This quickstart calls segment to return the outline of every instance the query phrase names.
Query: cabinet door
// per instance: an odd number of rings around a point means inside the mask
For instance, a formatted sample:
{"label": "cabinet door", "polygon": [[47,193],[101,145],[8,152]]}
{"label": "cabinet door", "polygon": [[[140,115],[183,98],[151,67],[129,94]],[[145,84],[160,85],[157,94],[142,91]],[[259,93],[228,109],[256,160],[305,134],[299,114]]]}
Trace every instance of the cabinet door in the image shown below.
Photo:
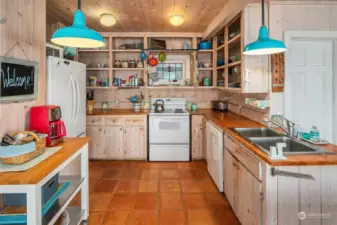
{"label": "cabinet door", "polygon": [[124,128],[122,127],[110,126],[106,126],[105,131],[105,155],[107,159],[122,159],[123,157],[123,152],[124,132]]}
{"label": "cabinet door", "polygon": [[242,225],[261,225],[262,210],[261,212],[262,206],[262,201],[260,197],[261,189],[262,191],[262,186],[260,182],[254,178],[250,172],[239,162],[237,165],[238,174],[237,191],[237,216],[240,221]]}
{"label": "cabinet door", "polygon": [[124,155],[123,159],[145,159],[146,157],[146,150],[145,145],[146,147],[145,140],[145,131],[144,127],[126,127],[125,130],[125,137],[124,142],[125,146]]}
{"label": "cabinet door", "polygon": [[87,136],[91,137],[91,139],[89,143],[89,158],[92,159],[104,159],[105,157],[105,151],[104,153],[105,145],[105,139],[104,135],[103,128],[102,126],[87,126]]}
{"label": "cabinet door", "polygon": [[236,197],[237,177],[237,161],[231,154],[228,150],[224,149],[224,192],[233,210],[236,211]]}
{"label": "cabinet door", "polygon": [[204,140],[203,139],[204,129],[204,125],[202,124],[198,125],[196,125],[192,130],[192,159],[194,160],[203,159],[203,144]]}

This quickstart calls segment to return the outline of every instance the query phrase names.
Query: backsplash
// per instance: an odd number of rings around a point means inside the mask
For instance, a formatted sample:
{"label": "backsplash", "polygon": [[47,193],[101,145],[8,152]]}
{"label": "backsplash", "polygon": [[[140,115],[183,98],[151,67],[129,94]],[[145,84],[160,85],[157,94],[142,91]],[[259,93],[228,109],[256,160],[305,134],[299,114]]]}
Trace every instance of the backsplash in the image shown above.
{"label": "backsplash", "polygon": [[219,100],[219,91],[215,89],[208,88],[203,90],[204,89],[186,88],[178,88],[157,88],[135,89],[129,89],[125,90],[121,89],[114,89],[105,91],[101,90],[95,90],[95,108],[101,108],[101,102],[109,102],[109,108],[132,108],[132,104],[126,99],[129,97],[142,94],[145,100],[149,100],[154,97],[155,98],[175,98],[173,97],[181,98],[185,98],[186,100],[197,104],[197,108],[211,108],[211,100]]}
{"label": "backsplash", "polygon": [[231,93],[224,90],[220,90],[219,93],[219,99],[222,100],[228,100],[229,102],[229,110],[233,112],[241,115],[252,120],[260,123],[262,122],[264,118],[269,117],[269,108],[263,109],[255,108],[245,104],[245,98],[255,98],[261,100],[269,99],[268,98],[268,93],[251,93],[247,94],[237,93]]}

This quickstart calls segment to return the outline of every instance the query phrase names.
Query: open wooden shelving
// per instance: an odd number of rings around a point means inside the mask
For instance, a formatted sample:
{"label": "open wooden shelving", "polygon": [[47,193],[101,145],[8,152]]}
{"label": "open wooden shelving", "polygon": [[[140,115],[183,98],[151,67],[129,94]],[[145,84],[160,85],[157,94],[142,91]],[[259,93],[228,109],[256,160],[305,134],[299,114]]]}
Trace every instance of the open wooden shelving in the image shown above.
{"label": "open wooden shelving", "polygon": [[142,68],[112,68],[113,71],[143,71],[144,70],[143,66]]}
{"label": "open wooden shelving", "polygon": [[228,41],[228,45],[229,45],[239,42],[240,45],[241,34],[236,35],[234,38],[233,38]]}
{"label": "open wooden shelving", "polygon": [[212,68],[198,68],[199,71],[212,71],[214,69]]}
{"label": "open wooden shelving", "polygon": [[109,71],[109,68],[86,68],[87,71]]}
{"label": "open wooden shelving", "polygon": [[241,61],[238,61],[228,64],[227,68],[228,67],[229,68],[234,67],[241,64]]}

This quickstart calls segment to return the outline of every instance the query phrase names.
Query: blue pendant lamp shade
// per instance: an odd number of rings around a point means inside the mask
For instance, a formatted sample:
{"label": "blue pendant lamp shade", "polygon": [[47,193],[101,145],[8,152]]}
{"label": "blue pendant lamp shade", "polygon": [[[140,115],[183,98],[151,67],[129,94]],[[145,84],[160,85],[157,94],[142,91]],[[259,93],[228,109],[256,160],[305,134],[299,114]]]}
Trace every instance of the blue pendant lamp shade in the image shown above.
{"label": "blue pendant lamp shade", "polygon": [[285,44],[281,41],[269,38],[268,29],[264,24],[264,0],[262,0],[262,25],[260,28],[259,33],[258,40],[249,44],[245,46],[243,54],[246,55],[267,55],[280,53],[286,51],[286,48]]}
{"label": "blue pendant lamp shade", "polygon": [[105,43],[102,35],[95,31],[91,29],[87,28],[84,13],[80,9],[80,0],[79,2],[79,10],[76,11],[74,15],[73,25],[72,26],[59,29],[53,34],[51,41],[58,45],[70,47],[81,48],[97,48],[104,47]]}

